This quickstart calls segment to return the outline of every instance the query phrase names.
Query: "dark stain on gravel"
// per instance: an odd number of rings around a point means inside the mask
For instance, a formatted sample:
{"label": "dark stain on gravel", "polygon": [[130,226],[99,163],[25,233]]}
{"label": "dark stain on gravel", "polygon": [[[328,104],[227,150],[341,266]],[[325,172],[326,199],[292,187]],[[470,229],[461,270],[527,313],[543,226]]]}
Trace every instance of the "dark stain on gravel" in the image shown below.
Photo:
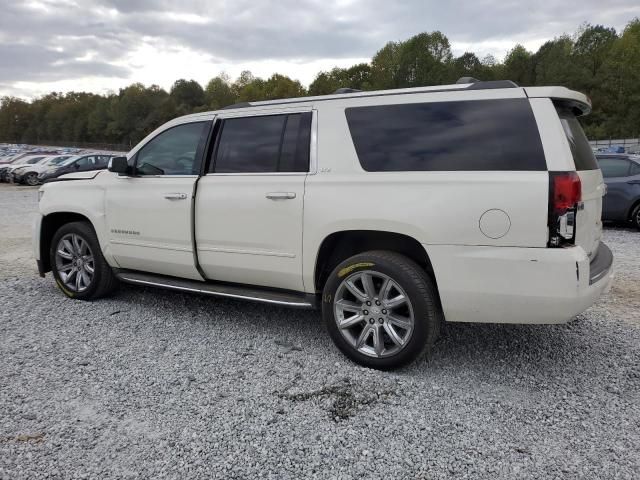
{"label": "dark stain on gravel", "polygon": [[355,415],[365,406],[370,406],[387,399],[392,396],[396,396],[399,394],[392,390],[368,391],[371,389],[364,386],[356,386],[349,380],[343,380],[342,382],[326,386],[320,389],[308,392],[290,393],[283,393],[277,394],[280,398],[294,402],[302,402],[320,398],[330,398],[331,400],[328,412],[333,420],[337,422],[342,420],[346,420]]}

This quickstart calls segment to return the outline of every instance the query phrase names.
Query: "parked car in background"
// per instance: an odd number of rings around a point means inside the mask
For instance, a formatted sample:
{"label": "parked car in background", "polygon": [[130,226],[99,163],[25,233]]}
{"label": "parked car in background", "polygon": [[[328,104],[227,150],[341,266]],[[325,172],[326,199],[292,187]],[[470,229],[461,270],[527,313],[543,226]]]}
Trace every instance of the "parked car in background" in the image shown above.
{"label": "parked car in background", "polygon": [[29,156],[25,156],[11,163],[0,168],[0,181],[4,182],[8,182],[10,178],[9,176],[15,169],[20,167],[24,165],[35,164],[39,162],[46,157],[44,155],[33,155]]}
{"label": "parked car in background", "polygon": [[11,172],[9,181],[16,183],[22,183],[27,185],[34,186],[39,184],[38,175],[52,167],[56,167],[72,156],[73,155],[56,155],[54,156],[44,157],[43,160],[37,163],[18,166]]}
{"label": "parked car in background", "polygon": [[640,156],[621,154],[598,154],[597,159],[607,187],[607,193],[603,200],[602,220],[624,223],[630,223],[640,230]]}
{"label": "parked car in background", "polygon": [[97,153],[90,153],[81,155],[73,156],[67,159],[60,164],[49,167],[38,175],[38,183],[44,183],[67,173],[82,172],[106,169],[109,161],[115,155],[111,154]]}

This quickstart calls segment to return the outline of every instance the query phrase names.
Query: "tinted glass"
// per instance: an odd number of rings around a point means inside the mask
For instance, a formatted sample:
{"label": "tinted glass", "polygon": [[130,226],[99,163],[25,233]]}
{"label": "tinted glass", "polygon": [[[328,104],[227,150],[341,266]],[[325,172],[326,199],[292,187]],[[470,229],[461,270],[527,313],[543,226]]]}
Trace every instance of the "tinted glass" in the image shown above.
{"label": "tinted glass", "polygon": [[603,175],[605,178],[616,177],[624,177],[629,175],[631,164],[629,160],[618,158],[600,158],[598,162]]}
{"label": "tinted glass", "polygon": [[636,175],[640,175],[640,163],[634,163],[632,162],[631,170],[630,171],[630,175],[634,176]]}
{"label": "tinted glass", "polygon": [[527,99],[502,99],[494,100],[444,102],[347,108],[346,115],[350,130],[361,165],[366,171],[445,171],[468,170],[476,171],[491,170],[546,170],[546,163],[537,127]]}
{"label": "tinted glass", "polygon": [[207,126],[207,122],[195,122],[177,126],[163,132],[154,138],[139,151],[136,156],[136,174],[141,175],[194,175],[199,173],[199,166],[197,160],[197,150],[202,136]]}
{"label": "tinted glass", "polygon": [[277,172],[303,172],[308,170],[309,157],[310,113],[300,114],[261,116],[228,119],[224,120],[214,160],[209,170],[216,173],[254,173]]}
{"label": "tinted glass", "polygon": [[228,119],[224,121],[215,161],[215,173],[235,173],[274,172],[278,171],[278,163],[283,130],[285,125],[286,115],[276,115]]}
{"label": "tinted glass", "polygon": [[285,172],[307,172],[309,168],[309,153],[310,143],[311,113],[288,115],[288,119],[285,128],[283,139],[278,171]]}
{"label": "tinted glass", "polygon": [[93,163],[93,158],[92,156],[88,156],[80,159],[76,162],[75,163],[76,166],[81,167],[85,167],[89,165],[91,163]]}
{"label": "tinted glass", "polygon": [[569,142],[576,169],[577,171],[590,170],[594,170],[598,168],[598,162],[597,162],[592,149],[579,122],[571,110],[557,105],[556,109],[560,118],[565,134]]}

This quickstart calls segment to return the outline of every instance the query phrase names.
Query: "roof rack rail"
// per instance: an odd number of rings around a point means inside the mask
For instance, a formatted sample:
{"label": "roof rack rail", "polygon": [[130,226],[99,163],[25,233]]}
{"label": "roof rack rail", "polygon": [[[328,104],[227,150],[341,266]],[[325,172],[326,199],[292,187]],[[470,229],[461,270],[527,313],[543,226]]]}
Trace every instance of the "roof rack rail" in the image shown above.
{"label": "roof rack rail", "polygon": [[223,107],[220,110],[228,109],[245,108],[253,106],[250,102],[240,102],[234,104]]}
{"label": "roof rack rail", "polygon": [[344,88],[339,88],[332,93],[335,94],[340,94],[353,93],[362,92],[362,90],[358,89],[343,87]]}

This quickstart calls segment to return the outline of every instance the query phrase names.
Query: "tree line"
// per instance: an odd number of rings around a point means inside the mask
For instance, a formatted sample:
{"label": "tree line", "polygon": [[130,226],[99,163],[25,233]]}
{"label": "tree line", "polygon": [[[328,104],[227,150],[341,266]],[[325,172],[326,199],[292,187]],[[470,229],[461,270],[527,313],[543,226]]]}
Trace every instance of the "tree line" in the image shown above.
{"label": "tree line", "polygon": [[168,92],[156,85],[148,87],[138,83],[105,95],[84,92],[50,93],[29,102],[13,97],[3,97],[0,101],[0,141],[35,143],[55,141],[134,145],[148,133],[171,118],[185,114],[218,109],[239,102],[330,94],[341,87],[369,90],[401,88],[455,83],[461,76],[470,76],[483,80],[510,79],[523,86],[544,85],[562,85],[585,93],[593,100],[594,112],[583,120],[587,134],[592,139],[640,137],[640,19],[635,18],[619,33],[607,26],[585,24],[572,36],[564,35],[545,42],[535,53],[515,44],[501,63],[490,55],[480,58],[470,51],[454,58],[448,37],[438,31],[418,34],[404,41],[390,42],[380,49],[369,62],[319,73],[307,89],[298,81],[277,73],[265,80],[245,71],[233,81],[224,74],[212,78],[204,88],[194,80],[178,79]]}

